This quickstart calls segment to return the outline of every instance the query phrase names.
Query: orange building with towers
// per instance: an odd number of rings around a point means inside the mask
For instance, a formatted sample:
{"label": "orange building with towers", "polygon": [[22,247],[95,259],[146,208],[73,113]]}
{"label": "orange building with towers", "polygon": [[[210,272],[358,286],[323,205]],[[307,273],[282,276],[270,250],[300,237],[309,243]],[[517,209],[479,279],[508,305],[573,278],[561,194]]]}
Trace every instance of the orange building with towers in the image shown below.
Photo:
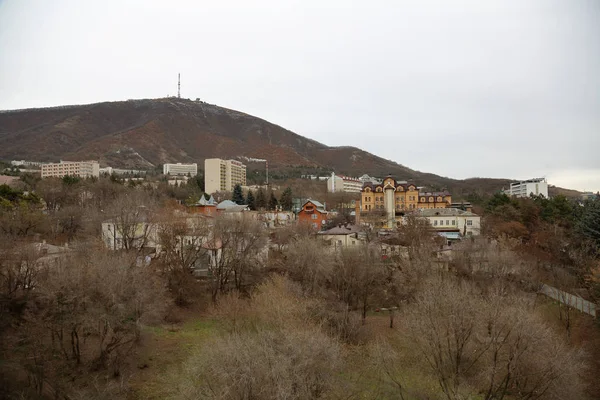
{"label": "orange building with towers", "polygon": [[396,226],[396,216],[400,217],[407,212],[415,211],[420,209],[439,208],[445,208],[450,207],[452,201],[450,193],[446,191],[440,192],[419,192],[418,188],[415,184],[404,181],[398,181],[388,175],[381,184],[365,183],[361,191],[361,201],[356,208],[356,213],[357,223],[366,214],[385,216],[385,222],[383,225],[388,228],[392,228]]}

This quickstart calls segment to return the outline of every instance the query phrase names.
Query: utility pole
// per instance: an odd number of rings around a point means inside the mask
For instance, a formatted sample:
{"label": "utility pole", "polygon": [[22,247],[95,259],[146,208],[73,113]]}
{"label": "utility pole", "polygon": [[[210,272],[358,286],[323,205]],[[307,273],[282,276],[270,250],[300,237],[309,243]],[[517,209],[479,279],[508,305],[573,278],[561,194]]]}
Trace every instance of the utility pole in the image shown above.
{"label": "utility pole", "polygon": [[178,73],[178,96],[176,97],[180,98],[180,73]]}

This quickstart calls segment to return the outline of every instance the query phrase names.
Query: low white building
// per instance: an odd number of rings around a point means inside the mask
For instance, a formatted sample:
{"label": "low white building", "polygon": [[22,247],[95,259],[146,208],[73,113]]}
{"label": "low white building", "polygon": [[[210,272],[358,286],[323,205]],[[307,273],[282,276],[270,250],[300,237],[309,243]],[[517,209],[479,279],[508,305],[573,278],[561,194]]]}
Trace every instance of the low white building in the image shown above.
{"label": "low white building", "polygon": [[354,225],[340,225],[318,233],[318,237],[320,238],[330,245],[333,249],[341,249],[341,248],[357,246],[362,243],[362,239],[360,235],[361,227]]}
{"label": "low white building", "polygon": [[186,176],[176,176],[176,177],[168,179],[167,183],[171,186],[180,186],[186,184],[187,184],[189,178]]}
{"label": "low white building", "polygon": [[341,175],[336,175],[333,172],[327,180],[327,187],[328,191],[333,193],[337,192],[341,192],[360,193],[363,186],[363,182],[357,178],[354,178]]}
{"label": "low white building", "polygon": [[481,230],[481,217],[471,212],[452,208],[433,208],[431,209],[422,209],[418,211],[417,215],[428,220],[433,229],[439,232],[443,232],[451,236],[475,236],[480,234]]}
{"label": "low white building", "polygon": [[197,163],[184,164],[180,163],[172,164],[163,164],[163,175],[184,175],[197,176]]}
{"label": "low white building", "polygon": [[158,228],[157,224],[142,221],[135,223],[121,224],[113,220],[110,220],[102,223],[102,239],[106,246],[111,250],[133,249],[150,248],[157,248],[159,243],[158,232]]}
{"label": "low white building", "polygon": [[36,167],[40,167],[44,164],[46,163],[42,162],[33,161],[21,160],[13,160],[12,162],[11,160],[11,165],[16,166]]}
{"label": "low white building", "polygon": [[518,182],[511,183],[509,188],[502,191],[509,196],[514,196],[520,198],[529,197],[531,194],[536,196],[541,195],[548,199],[548,186],[547,182],[545,178],[536,178]]}

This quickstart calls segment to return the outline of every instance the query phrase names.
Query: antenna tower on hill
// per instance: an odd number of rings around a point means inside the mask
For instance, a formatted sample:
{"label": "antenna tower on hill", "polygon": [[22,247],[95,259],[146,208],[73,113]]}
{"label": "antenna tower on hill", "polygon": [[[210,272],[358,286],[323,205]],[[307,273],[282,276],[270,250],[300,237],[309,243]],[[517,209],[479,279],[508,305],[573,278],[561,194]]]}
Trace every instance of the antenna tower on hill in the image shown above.
{"label": "antenna tower on hill", "polygon": [[176,97],[180,98],[180,73],[178,73],[178,96]]}

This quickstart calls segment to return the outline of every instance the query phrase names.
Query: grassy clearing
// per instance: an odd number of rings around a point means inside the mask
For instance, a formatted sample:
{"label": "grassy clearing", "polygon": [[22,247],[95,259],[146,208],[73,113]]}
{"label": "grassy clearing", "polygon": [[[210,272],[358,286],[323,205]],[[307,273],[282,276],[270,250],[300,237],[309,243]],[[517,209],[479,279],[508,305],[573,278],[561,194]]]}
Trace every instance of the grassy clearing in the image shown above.
{"label": "grassy clearing", "polygon": [[[402,318],[398,315],[395,329],[389,329],[389,316],[378,314],[367,317],[367,323],[372,333],[372,343],[385,339],[400,356],[388,370],[391,376],[381,372],[372,362],[365,362],[373,359],[370,346],[347,346],[345,351],[346,365],[340,375],[340,393],[332,393],[340,395],[350,389],[358,395],[354,398],[375,399],[398,398],[398,383],[403,387],[405,399],[427,398],[434,399],[439,397],[439,388],[435,377],[429,375],[420,354],[402,333]],[[137,366],[130,380],[131,390],[126,398],[133,400],[150,399],[163,399],[171,397],[176,389],[175,385],[189,356],[213,338],[226,332],[224,326],[217,320],[202,316],[191,316],[177,325],[167,325],[156,327],[145,327],[142,340],[143,345],[137,356]]]}
{"label": "grassy clearing", "polygon": [[213,319],[199,316],[191,318],[180,324],[155,327],[145,327],[142,337],[142,346],[136,357],[137,361],[136,369],[132,375],[130,381],[131,391],[126,398],[133,400],[150,399],[166,399],[174,389],[173,377],[178,375],[190,354],[222,331],[219,323]]}

